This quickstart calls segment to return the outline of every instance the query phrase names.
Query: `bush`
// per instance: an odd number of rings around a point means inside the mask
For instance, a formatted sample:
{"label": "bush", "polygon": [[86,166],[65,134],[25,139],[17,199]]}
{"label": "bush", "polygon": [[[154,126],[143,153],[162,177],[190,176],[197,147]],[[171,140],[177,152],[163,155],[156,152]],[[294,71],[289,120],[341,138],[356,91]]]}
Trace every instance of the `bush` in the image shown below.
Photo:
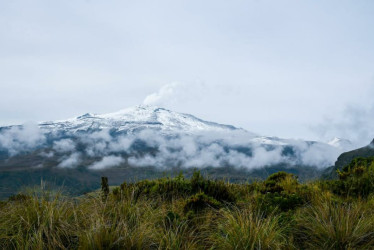
{"label": "bush", "polygon": [[264,181],[262,190],[260,191],[263,193],[281,193],[283,192],[288,193],[292,193],[296,192],[298,187],[299,187],[299,184],[296,177],[292,174],[291,174],[281,171],[282,172],[275,173],[271,175]]}
{"label": "bush", "polygon": [[329,182],[329,185],[334,193],[343,196],[351,196],[355,197],[359,196],[363,198],[367,198],[370,194],[374,193],[374,157],[369,158],[358,158],[354,159],[351,163],[346,166],[340,171],[338,171],[339,180],[334,180]]}
{"label": "bush", "polygon": [[[206,179],[197,171],[189,180],[182,175],[172,178],[163,178],[122,185],[113,189],[106,199],[102,200],[99,191],[78,197],[67,197],[49,192],[38,192],[16,195],[0,203],[0,249],[374,249],[374,194],[361,179],[371,172],[373,162],[357,160],[342,171],[343,175],[338,181],[345,189],[335,193],[331,192],[332,184],[328,181],[319,181],[301,185],[294,175],[282,172],[271,175],[266,181],[249,184],[233,184]],[[350,195],[361,186],[365,191],[360,194],[370,194],[364,199]]]}
{"label": "bush", "polygon": [[196,194],[187,199],[185,204],[184,207],[184,211],[187,212],[191,210],[195,212],[201,211],[202,210],[208,207],[215,208],[217,208],[221,206],[221,203],[213,198],[207,195],[202,192],[200,192]]}
{"label": "bush", "polygon": [[8,201],[18,201],[23,202],[29,200],[31,200],[32,197],[29,195],[24,194],[22,193],[18,193],[20,194],[12,195],[8,198]]}
{"label": "bush", "polygon": [[292,210],[304,204],[304,200],[303,199],[299,194],[275,193],[268,193],[259,196],[257,201],[261,208],[260,210],[266,212],[266,213],[270,213],[277,209],[281,209],[279,210],[285,212],[289,210]]}
{"label": "bush", "polygon": [[303,194],[303,188],[298,182],[295,176],[291,174],[283,172],[278,172],[268,177],[259,188],[260,192],[257,196],[256,204],[257,204],[259,210],[268,213],[272,213],[274,210],[279,209],[284,212],[294,209],[300,206],[305,203],[305,198]]}
{"label": "bush", "polygon": [[182,174],[174,178],[163,178],[156,180],[146,180],[133,184],[122,183],[121,188],[123,190],[134,188],[135,192],[137,198],[142,195],[153,196],[158,196],[164,199],[169,200],[177,198],[185,198],[192,195],[202,192],[218,201],[223,202],[234,202],[236,199],[235,195],[231,192],[228,185],[222,181],[210,180],[204,178],[199,172],[195,171],[191,179],[189,180],[184,178]]}

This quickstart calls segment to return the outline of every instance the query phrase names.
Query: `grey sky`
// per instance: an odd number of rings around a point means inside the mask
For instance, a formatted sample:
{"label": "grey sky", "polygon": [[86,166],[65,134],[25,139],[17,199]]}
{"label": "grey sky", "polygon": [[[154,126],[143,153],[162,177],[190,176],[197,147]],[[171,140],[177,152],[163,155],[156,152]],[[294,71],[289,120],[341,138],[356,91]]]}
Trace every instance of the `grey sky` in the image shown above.
{"label": "grey sky", "polygon": [[[342,136],[358,140],[365,144],[365,137],[374,137],[374,104],[373,100],[374,88],[374,2],[370,0],[350,1],[261,1],[89,1],[12,1],[0,1],[0,124],[7,124],[68,118],[88,112],[101,113],[114,111],[143,103],[145,97],[165,95],[152,102],[176,111],[190,113],[204,119],[234,125],[260,134],[284,137],[312,139],[327,139],[332,136]],[[352,135],[360,129],[359,136]]]}

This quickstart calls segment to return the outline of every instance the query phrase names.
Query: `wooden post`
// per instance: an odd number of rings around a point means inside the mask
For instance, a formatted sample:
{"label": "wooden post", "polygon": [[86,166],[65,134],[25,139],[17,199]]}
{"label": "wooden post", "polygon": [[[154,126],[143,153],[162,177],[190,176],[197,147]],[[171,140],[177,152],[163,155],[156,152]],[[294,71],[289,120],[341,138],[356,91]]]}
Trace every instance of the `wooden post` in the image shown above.
{"label": "wooden post", "polygon": [[109,192],[108,177],[101,177],[101,183],[102,199],[104,203],[107,199],[109,194]]}

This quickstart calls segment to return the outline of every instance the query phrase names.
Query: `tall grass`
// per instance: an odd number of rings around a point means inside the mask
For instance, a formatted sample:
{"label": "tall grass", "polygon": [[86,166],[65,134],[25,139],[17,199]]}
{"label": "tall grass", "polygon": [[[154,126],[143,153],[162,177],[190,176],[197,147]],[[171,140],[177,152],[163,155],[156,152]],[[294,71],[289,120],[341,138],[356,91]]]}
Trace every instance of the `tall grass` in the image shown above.
{"label": "tall grass", "polygon": [[277,215],[272,215],[265,217],[264,214],[248,209],[241,210],[234,208],[235,209],[222,211],[222,217],[218,225],[217,232],[213,234],[214,245],[218,249],[281,249],[286,247],[286,238],[284,233],[284,229],[280,227],[279,221],[280,217]]}
{"label": "tall grass", "polygon": [[199,236],[197,230],[192,226],[191,226],[189,221],[185,220],[173,219],[166,217],[165,221],[161,224],[159,228],[156,228],[159,241],[158,242],[158,248],[161,249],[199,249],[204,243]]}
{"label": "tall grass", "polygon": [[154,214],[149,204],[145,201],[134,203],[130,200],[124,200],[117,202],[110,200],[106,202],[102,202],[100,198],[92,198],[88,199],[84,199],[76,208],[79,224],[77,231],[77,235],[79,239],[80,248],[87,249],[142,249],[151,248],[155,243],[155,233],[152,222],[154,218]]}
{"label": "tall grass", "polygon": [[318,204],[306,207],[300,210],[296,218],[297,226],[295,231],[298,235],[301,245],[308,249],[372,249],[374,246],[374,224],[373,211],[365,206],[365,202],[357,201],[354,203],[338,203],[331,201],[320,200],[322,201]]}
{"label": "tall grass", "polygon": [[36,195],[32,196],[20,196],[21,198],[8,202],[1,208],[0,215],[0,247],[3,249],[39,249],[74,248],[78,243],[78,239],[74,233],[77,222],[77,218],[74,207],[72,202],[57,195],[52,195],[45,193],[40,197]]}
{"label": "tall grass", "polygon": [[295,176],[285,173],[279,173],[269,177],[266,181],[249,184],[230,184],[206,179],[196,173],[191,180],[187,180],[182,176],[122,185],[105,194],[105,199],[98,191],[79,197],[67,197],[58,192],[51,193],[44,189],[39,192],[20,194],[0,203],[0,249],[374,249],[374,193],[370,193],[366,199],[338,194],[334,191],[337,185],[322,181],[305,184],[300,184]]}

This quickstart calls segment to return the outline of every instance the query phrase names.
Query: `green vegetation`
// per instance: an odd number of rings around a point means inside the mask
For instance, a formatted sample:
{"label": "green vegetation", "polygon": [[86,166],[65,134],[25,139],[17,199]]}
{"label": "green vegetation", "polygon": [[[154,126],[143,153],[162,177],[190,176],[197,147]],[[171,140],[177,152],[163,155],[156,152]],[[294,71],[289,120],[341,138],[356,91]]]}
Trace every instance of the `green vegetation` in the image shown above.
{"label": "green vegetation", "polygon": [[359,157],[355,159],[349,164],[343,167],[342,171],[337,170],[339,180],[334,180],[329,183],[333,188],[333,192],[340,195],[355,197],[360,197],[365,198],[374,192],[374,157],[366,158]]}
{"label": "green vegetation", "polygon": [[194,172],[190,178],[186,178],[181,174],[173,178],[167,177],[154,180],[145,180],[134,183],[125,183],[109,191],[106,178],[102,178],[102,190],[77,197],[70,197],[43,189],[37,191],[17,194],[0,203],[0,249],[7,249],[374,249],[374,158],[357,158],[340,171],[336,180],[316,181],[304,184],[300,183],[295,175],[284,172],[273,173],[265,181],[243,184],[236,184],[205,178],[198,172]]}

